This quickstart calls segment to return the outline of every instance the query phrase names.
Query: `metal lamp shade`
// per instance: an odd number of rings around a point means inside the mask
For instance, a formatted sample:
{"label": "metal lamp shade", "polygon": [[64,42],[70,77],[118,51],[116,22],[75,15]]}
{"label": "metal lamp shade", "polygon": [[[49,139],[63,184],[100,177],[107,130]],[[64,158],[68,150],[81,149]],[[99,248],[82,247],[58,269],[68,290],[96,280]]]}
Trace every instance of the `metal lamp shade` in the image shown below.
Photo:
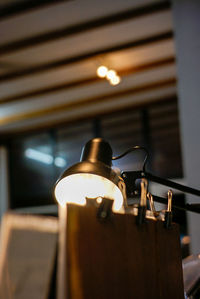
{"label": "metal lamp shade", "polygon": [[112,157],[112,150],[110,146],[107,142],[100,138],[96,138],[89,141],[86,145],[83,150],[82,157],[80,162],[74,165],[65,171],[57,182],[55,188],[55,196],[57,200],[61,205],[65,205],[67,203],[74,203],[82,205],[86,205],[86,198],[96,199],[99,197],[103,197],[108,198],[113,200],[113,210],[117,211],[122,207],[123,203],[123,197],[122,193],[120,189],[121,178],[117,174],[111,167]]}

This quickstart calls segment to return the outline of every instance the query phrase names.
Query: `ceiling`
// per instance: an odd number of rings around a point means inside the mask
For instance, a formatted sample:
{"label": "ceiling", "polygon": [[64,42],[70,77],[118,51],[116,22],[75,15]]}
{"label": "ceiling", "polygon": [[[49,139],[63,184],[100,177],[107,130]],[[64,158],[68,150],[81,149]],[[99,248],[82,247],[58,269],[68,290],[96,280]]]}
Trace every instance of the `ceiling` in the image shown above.
{"label": "ceiling", "polygon": [[[176,99],[176,78],[175,55],[171,9],[168,1],[142,0],[89,0],[55,1],[51,0],[31,1],[16,1],[0,0],[0,30],[1,34],[0,45],[0,136],[9,134],[56,126],[64,123],[121,110],[144,105],[149,103]],[[107,80],[98,78],[96,74],[96,68],[102,64],[106,65],[110,69],[115,69],[121,78],[121,84],[112,87]]]}

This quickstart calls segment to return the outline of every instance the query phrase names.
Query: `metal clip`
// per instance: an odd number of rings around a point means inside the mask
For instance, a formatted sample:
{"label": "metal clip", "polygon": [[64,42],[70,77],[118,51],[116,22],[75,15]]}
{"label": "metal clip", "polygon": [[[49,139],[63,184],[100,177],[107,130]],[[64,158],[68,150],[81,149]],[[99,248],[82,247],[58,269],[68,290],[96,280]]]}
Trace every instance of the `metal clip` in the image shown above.
{"label": "metal clip", "polygon": [[168,190],[168,206],[167,210],[168,212],[172,212],[172,197],[173,195],[172,190]]}
{"label": "metal clip", "polygon": [[120,181],[119,179],[118,186],[122,194],[123,198],[123,206],[125,210],[128,208],[127,198],[126,193],[126,185],[124,181],[121,177],[119,177]]}
{"label": "metal clip", "polygon": [[154,202],[152,194],[149,192],[147,193],[147,197],[149,201],[150,209],[153,214],[157,213],[156,212],[154,204]]}
{"label": "metal clip", "polygon": [[141,196],[140,203],[138,207],[137,224],[140,225],[145,222],[146,213],[147,197],[147,193],[148,183],[146,179],[144,178],[142,178],[141,183]]}
{"label": "metal clip", "polygon": [[165,211],[164,224],[164,225],[166,228],[170,228],[172,225],[172,197],[173,195],[172,190],[168,190],[168,204],[167,211]]}
{"label": "metal clip", "polygon": [[142,206],[146,207],[147,203],[147,193],[148,183],[146,179],[144,178],[142,178],[141,183],[141,195],[140,206]]}
{"label": "metal clip", "polygon": [[158,211],[156,211],[154,204],[154,202],[152,194],[149,192],[147,194],[148,201],[149,199],[150,210],[155,218],[158,218],[160,216],[160,212]]}
{"label": "metal clip", "polygon": [[97,218],[100,220],[106,220],[111,216],[112,210],[113,200],[106,198],[102,198],[102,200],[98,208],[97,214]]}

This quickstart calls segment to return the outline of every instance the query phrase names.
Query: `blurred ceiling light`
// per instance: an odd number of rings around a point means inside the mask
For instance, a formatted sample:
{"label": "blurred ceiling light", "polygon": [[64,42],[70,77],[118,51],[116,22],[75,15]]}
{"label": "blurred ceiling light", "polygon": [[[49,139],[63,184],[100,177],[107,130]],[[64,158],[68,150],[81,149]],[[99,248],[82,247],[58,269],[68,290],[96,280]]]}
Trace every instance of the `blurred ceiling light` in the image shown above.
{"label": "blurred ceiling light", "polygon": [[102,65],[103,66],[98,67],[97,71],[97,75],[101,78],[105,78],[107,74],[108,70],[108,68],[107,67]]}
{"label": "blurred ceiling light", "polygon": [[117,85],[121,82],[121,78],[120,78],[115,70],[111,69],[109,70],[106,66],[102,65],[97,68],[97,75],[101,78],[106,78],[110,83],[110,84],[114,86]]}
{"label": "blurred ceiling light", "polygon": [[30,159],[40,162],[45,164],[50,165],[54,163],[56,166],[61,167],[61,168],[66,166],[66,162],[64,158],[60,157],[55,157],[57,158],[53,159],[53,156],[49,154],[45,153],[42,152],[31,148],[29,148],[25,150],[25,156]]}
{"label": "blurred ceiling light", "polygon": [[108,80],[112,80],[115,76],[116,78],[116,71],[112,70],[109,70],[107,73],[106,77]]}
{"label": "blurred ceiling light", "polygon": [[121,79],[119,76],[116,76],[110,79],[110,84],[116,86],[114,85],[118,85],[120,83]]}

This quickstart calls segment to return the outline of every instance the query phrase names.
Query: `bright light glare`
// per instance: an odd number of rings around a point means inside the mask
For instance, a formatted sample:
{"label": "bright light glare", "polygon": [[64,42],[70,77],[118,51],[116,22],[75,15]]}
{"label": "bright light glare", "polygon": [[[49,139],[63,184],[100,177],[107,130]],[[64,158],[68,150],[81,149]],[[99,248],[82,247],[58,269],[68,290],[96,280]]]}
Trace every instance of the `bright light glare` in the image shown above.
{"label": "bright light glare", "polygon": [[107,73],[106,77],[109,81],[110,80],[115,77],[116,77],[116,71],[112,70],[109,70]]}
{"label": "bright light glare", "polygon": [[64,158],[60,157],[56,157],[54,161],[54,164],[59,167],[61,167],[61,168],[66,166],[66,160]]}
{"label": "bright light glare", "polygon": [[31,148],[29,148],[25,150],[25,156],[30,159],[35,160],[42,163],[49,165],[53,164],[53,161],[56,166],[61,167],[61,168],[66,166],[66,162],[64,158],[60,157],[56,157],[55,160],[54,160],[52,155],[45,153],[42,152]]}
{"label": "bright light glare", "polygon": [[96,200],[98,204],[99,202],[99,205],[102,201],[103,200],[102,197],[98,197]]}
{"label": "bright light glare", "polygon": [[110,84],[113,85],[118,85],[120,83],[121,79],[119,76],[116,76],[111,79],[110,80]]}
{"label": "bright light glare", "polygon": [[102,78],[106,77],[107,71],[108,73],[108,68],[105,66],[101,66],[99,67],[98,67],[97,71],[97,75],[101,78]]}
{"label": "bright light glare", "polygon": [[25,151],[25,155],[27,158],[35,160],[49,165],[53,163],[53,157],[51,155],[44,153],[40,151],[35,150],[30,148],[29,148]]}
{"label": "bright light glare", "polygon": [[123,204],[123,196],[120,190],[114,183],[107,179],[97,175],[84,173],[82,174],[75,174],[68,176],[64,178],[56,185],[55,192],[55,196],[57,200],[61,206],[65,206],[66,203],[75,203],[81,205],[86,205],[86,197],[91,198],[103,197],[108,198],[114,200],[113,207],[113,211],[119,211]]}

